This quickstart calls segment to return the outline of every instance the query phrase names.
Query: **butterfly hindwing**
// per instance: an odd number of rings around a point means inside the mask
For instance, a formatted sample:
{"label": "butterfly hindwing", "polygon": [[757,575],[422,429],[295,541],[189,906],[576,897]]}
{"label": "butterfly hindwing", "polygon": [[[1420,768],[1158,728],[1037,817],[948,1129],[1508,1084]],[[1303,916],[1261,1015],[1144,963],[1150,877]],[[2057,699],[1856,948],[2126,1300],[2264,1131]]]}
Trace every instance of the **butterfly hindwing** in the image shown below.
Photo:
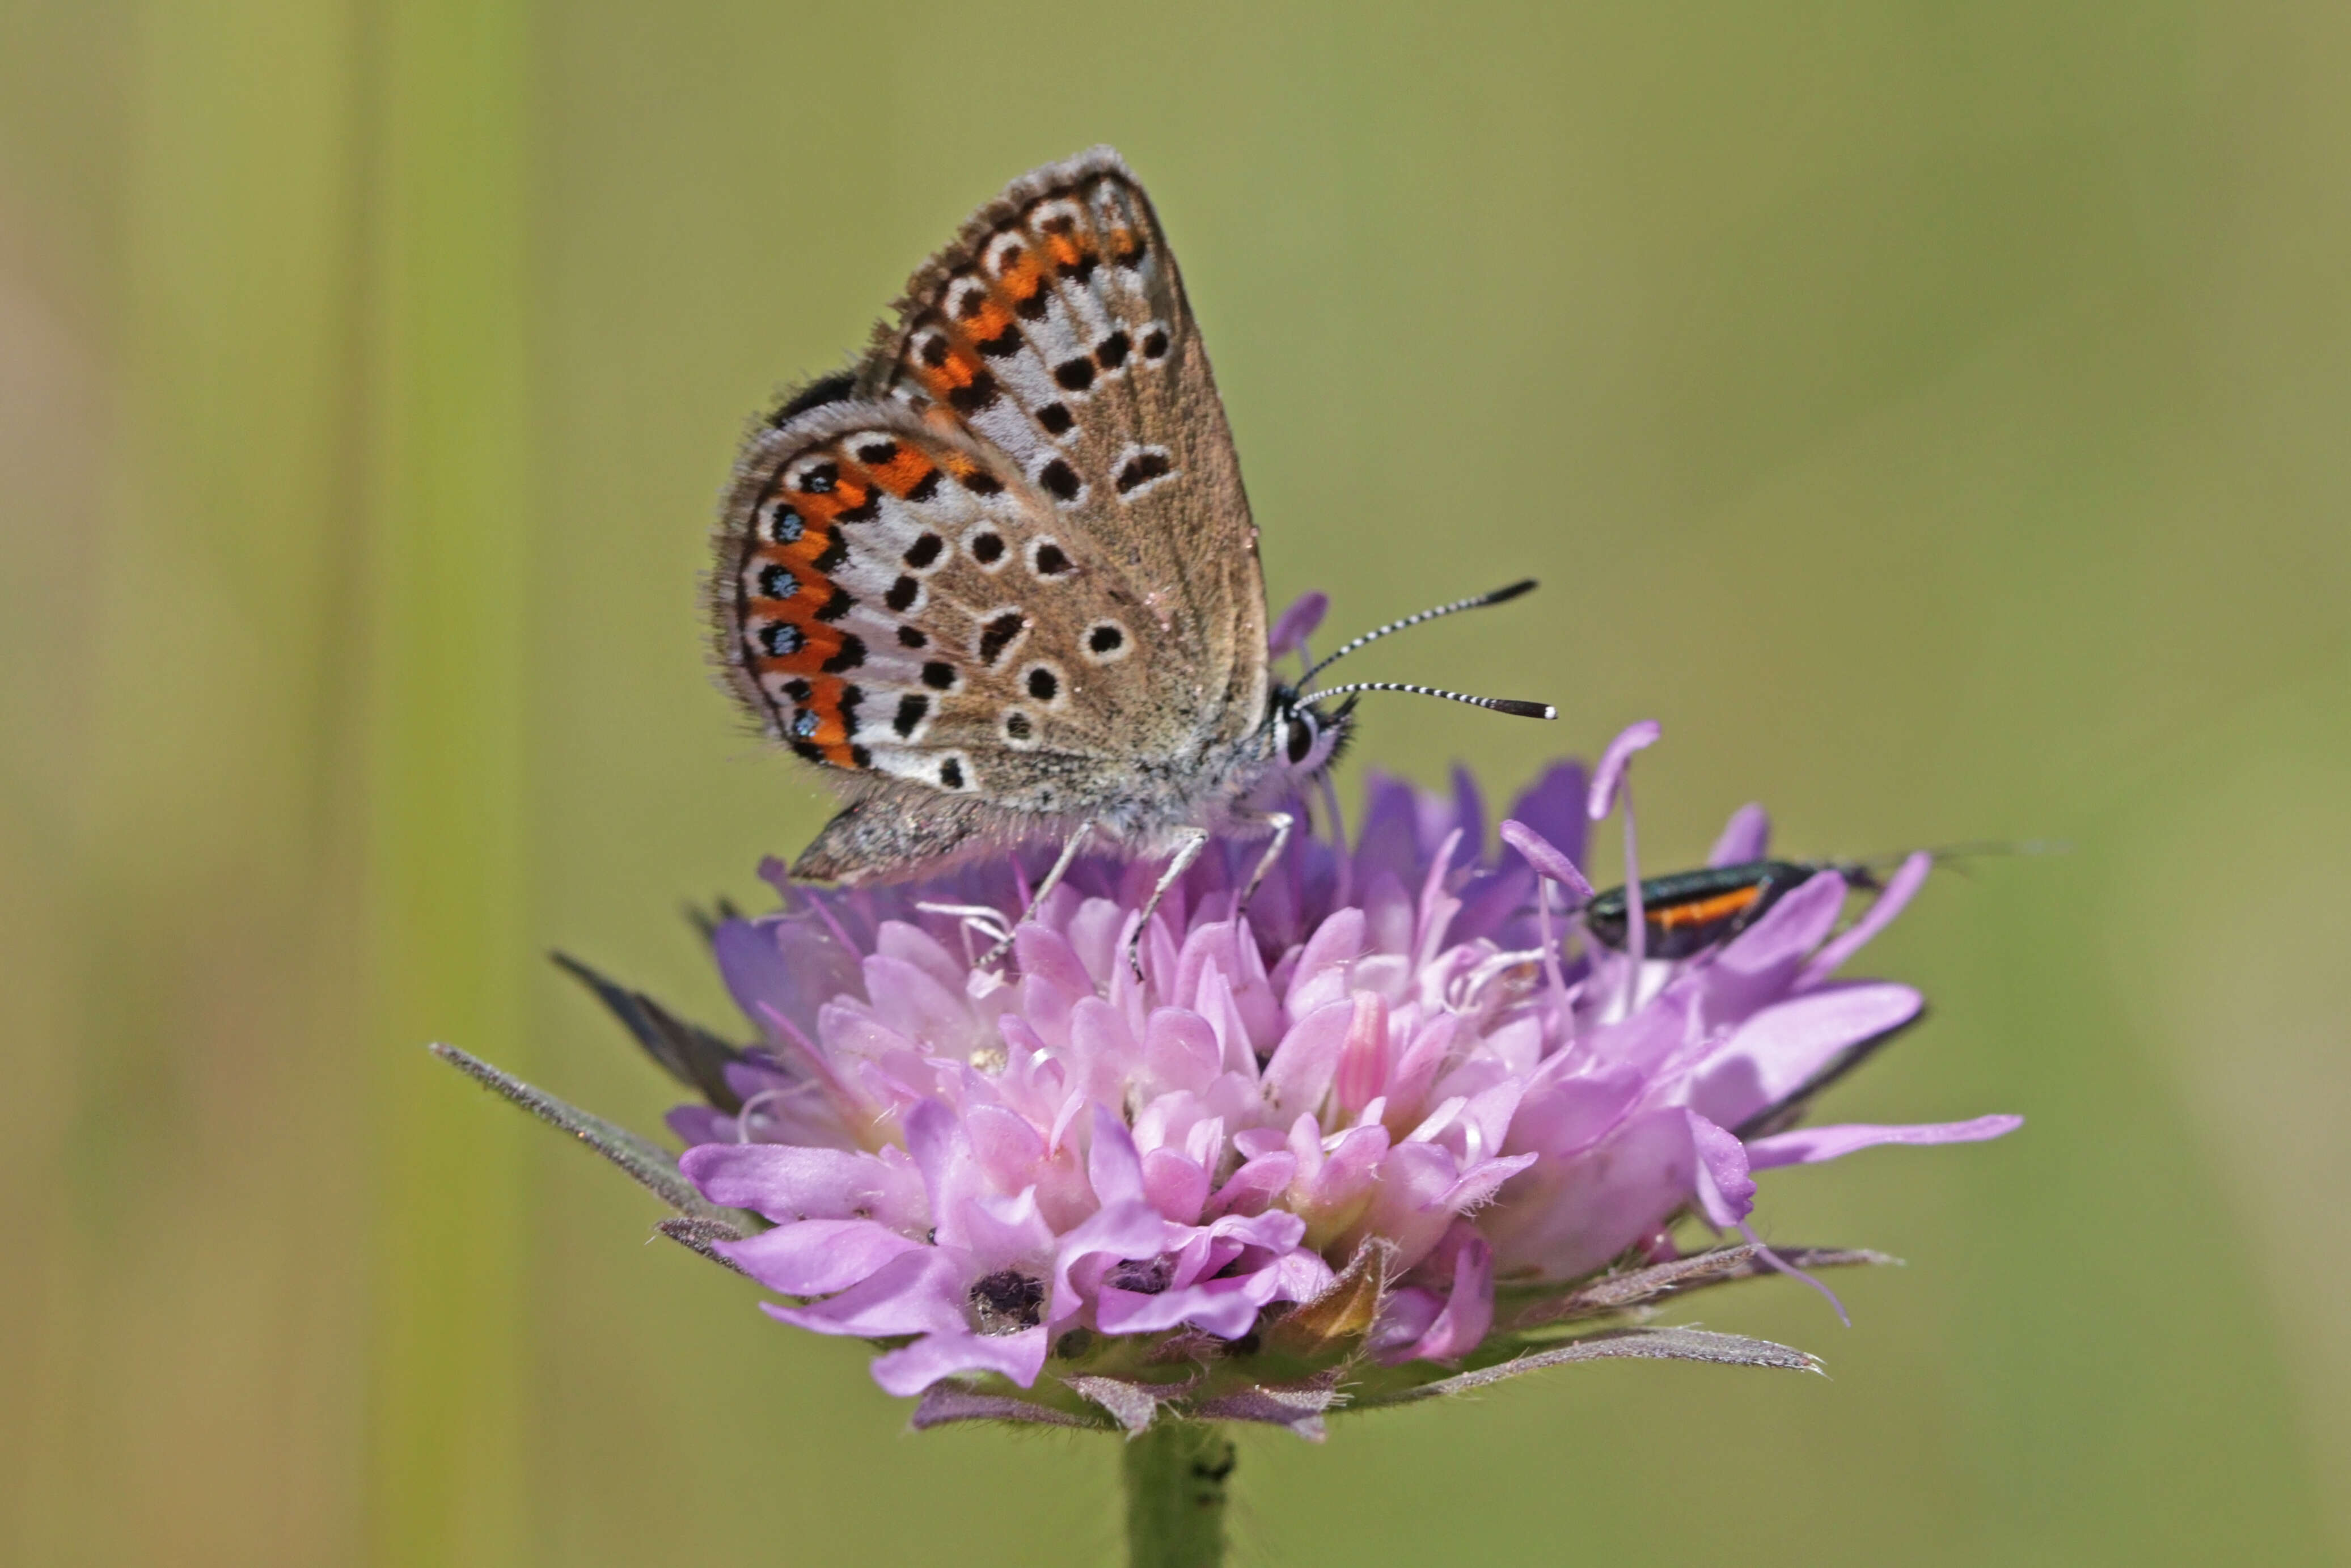
{"label": "butterfly hindwing", "polygon": [[723,523],[713,595],[722,666],[765,730],[810,760],[838,768],[873,772],[1017,809],[1050,811],[1076,802],[1084,778],[1117,754],[1122,728],[1139,716],[1141,598],[1120,571],[1060,518],[998,453],[929,425],[902,404],[844,401],[818,406],[757,435],[745,455]]}

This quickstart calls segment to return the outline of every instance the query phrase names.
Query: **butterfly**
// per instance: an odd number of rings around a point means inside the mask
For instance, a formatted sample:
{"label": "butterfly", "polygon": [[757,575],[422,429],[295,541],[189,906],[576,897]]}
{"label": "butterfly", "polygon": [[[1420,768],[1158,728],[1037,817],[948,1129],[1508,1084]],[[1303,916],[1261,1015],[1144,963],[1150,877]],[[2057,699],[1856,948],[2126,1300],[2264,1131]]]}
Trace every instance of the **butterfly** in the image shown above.
{"label": "butterfly", "polygon": [[[829,772],[847,801],[792,865],[794,878],[856,883],[909,877],[970,855],[1043,840],[1063,846],[1033,905],[1091,840],[1141,856],[1167,856],[1153,905],[1217,831],[1268,839],[1258,878],[1278,860],[1294,821],[1282,807],[1329,768],[1348,734],[1356,693],[1409,689],[1515,714],[1554,716],[1550,706],[1378,682],[1311,692],[1274,682],[1259,545],[1226,416],[1175,258],[1144,189],[1114,152],[1102,147],[1018,178],[920,269],[856,366],[799,387],[747,434],[722,507],[708,594],[716,662],[726,685],[764,732]],[[1408,624],[1515,596],[1531,582],[1422,612],[1354,640],[1341,653]]]}

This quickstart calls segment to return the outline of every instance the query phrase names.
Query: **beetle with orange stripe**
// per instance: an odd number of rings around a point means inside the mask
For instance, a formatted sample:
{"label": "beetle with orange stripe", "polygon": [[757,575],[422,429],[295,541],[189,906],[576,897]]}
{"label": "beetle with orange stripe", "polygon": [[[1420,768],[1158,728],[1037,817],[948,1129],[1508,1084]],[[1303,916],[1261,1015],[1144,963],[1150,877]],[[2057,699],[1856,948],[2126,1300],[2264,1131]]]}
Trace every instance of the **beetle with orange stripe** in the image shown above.
{"label": "beetle with orange stripe", "polygon": [[[1692,956],[1734,936],[1753,924],[1784,895],[1820,872],[1835,871],[1854,891],[1876,892],[1883,886],[1867,866],[1855,862],[1762,860],[1672,873],[1641,881],[1645,956],[1649,959],[1674,960]],[[1628,929],[1627,889],[1620,885],[1596,894],[1582,913],[1585,927],[1599,944],[1620,952],[1625,947]]]}

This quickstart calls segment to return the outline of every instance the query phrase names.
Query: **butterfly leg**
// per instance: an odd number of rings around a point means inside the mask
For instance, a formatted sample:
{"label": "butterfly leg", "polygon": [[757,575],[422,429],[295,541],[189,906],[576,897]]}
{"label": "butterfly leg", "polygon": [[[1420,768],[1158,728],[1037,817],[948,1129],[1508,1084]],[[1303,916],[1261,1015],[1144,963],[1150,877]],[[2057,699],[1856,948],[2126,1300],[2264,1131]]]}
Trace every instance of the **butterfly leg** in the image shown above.
{"label": "butterfly leg", "polygon": [[1204,828],[1189,827],[1178,831],[1183,836],[1144,906],[1127,946],[1126,956],[1130,968],[1138,984],[1144,979],[1139,946],[1162,898],[1193,864],[1209,841],[1210,835]]}
{"label": "butterfly leg", "polygon": [[[1027,909],[1013,924],[1016,931],[1059,885],[1079,852],[1092,828],[1091,822],[1081,822],[1071,831],[1054,863],[1031,894]],[[1008,933],[979,960],[979,967],[991,967],[1010,947],[1015,940],[1013,933]]]}
{"label": "butterfly leg", "polygon": [[1269,811],[1252,821],[1271,830],[1269,846],[1259,860],[1243,890],[1235,909],[1236,919],[1245,915],[1253,895],[1282,855],[1294,825],[1294,817],[1283,811]]}

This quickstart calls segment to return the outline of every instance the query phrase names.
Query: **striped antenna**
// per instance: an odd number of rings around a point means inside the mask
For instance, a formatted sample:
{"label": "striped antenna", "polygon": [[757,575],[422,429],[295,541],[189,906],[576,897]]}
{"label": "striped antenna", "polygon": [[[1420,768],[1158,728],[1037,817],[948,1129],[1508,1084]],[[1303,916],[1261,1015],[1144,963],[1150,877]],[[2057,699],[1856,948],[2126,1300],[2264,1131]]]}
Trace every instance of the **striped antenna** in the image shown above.
{"label": "striped antenna", "polygon": [[1326,698],[1366,692],[1400,692],[1446,699],[1511,716],[1555,720],[1557,711],[1552,705],[1520,700],[1481,696],[1414,684],[1385,682],[1354,683],[1309,693],[1296,699],[1301,706]]}
{"label": "striped antenna", "polygon": [[[1426,610],[1376,628],[1353,639],[1310,667],[1300,679],[1301,686],[1311,681],[1316,674],[1344,656],[1390,634],[1434,620],[1465,611],[1503,603],[1535,589],[1537,581],[1530,578],[1489,592]],[[1358,689],[1407,689],[1426,692],[1426,688],[1363,688]],[[1455,700],[1474,701],[1479,700],[1458,697]],[[1429,695],[1454,695],[1443,693],[1426,693]]]}

